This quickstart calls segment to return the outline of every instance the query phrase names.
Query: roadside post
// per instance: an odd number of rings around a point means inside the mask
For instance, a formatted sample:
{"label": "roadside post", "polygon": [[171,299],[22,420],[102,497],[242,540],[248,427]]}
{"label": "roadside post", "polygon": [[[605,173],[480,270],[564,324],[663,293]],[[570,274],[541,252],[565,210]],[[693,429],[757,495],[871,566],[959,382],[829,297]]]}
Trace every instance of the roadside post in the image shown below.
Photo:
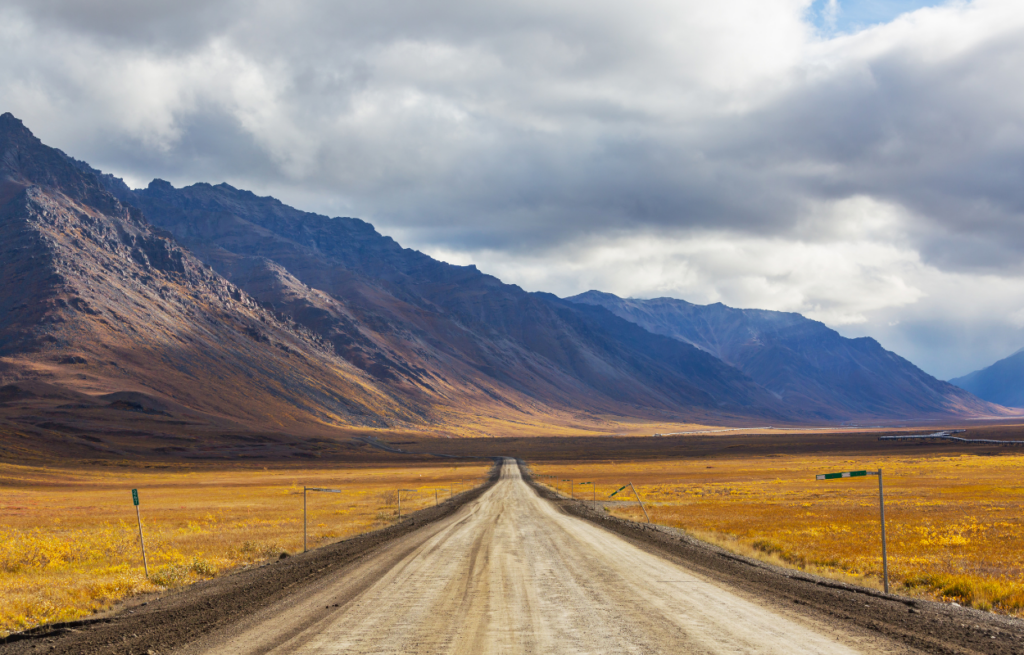
{"label": "roadside post", "polygon": [[629,485],[637,499],[644,513],[647,523],[651,523],[649,516],[646,509],[635,488],[632,482],[628,482]]}
{"label": "roadside post", "polygon": [[303,553],[307,552],[307,492],[312,491],[334,493],[341,493],[341,490],[324,488],[309,488],[304,486],[303,497]]}
{"label": "roadside post", "polygon": [[137,517],[140,536],[140,542],[145,574],[148,579],[148,565],[146,556],[142,525],[141,522],[141,516],[139,506],[139,498],[137,489],[132,489],[132,499],[137,512]]}
{"label": "roadside post", "polygon": [[401,511],[401,493],[404,491],[410,493],[416,491],[411,489],[397,489],[398,505],[398,518],[400,522],[402,514]]}
{"label": "roadside post", "polygon": [[590,485],[592,486],[592,490],[594,490],[594,494],[593,503],[595,511],[596,511],[596,489],[594,484],[591,480],[590,482],[580,482],[581,486],[586,485]]}
{"label": "roadside post", "polygon": [[574,497],[573,484],[574,484],[572,479],[564,479],[561,481],[566,482],[570,482],[570,486],[571,498],[574,499]]}
{"label": "roadside post", "polygon": [[438,491],[435,487],[435,507],[437,507],[439,503],[438,502]]}
{"label": "roadside post", "polygon": [[887,560],[887,550],[884,505],[884,499],[882,470],[881,468],[876,471],[869,471],[865,470],[834,473],[820,474],[816,475],[816,480],[825,480],[872,476],[878,476],[879,498],[883,569],[883,584],[885,593],[889,594],[889,586]]}

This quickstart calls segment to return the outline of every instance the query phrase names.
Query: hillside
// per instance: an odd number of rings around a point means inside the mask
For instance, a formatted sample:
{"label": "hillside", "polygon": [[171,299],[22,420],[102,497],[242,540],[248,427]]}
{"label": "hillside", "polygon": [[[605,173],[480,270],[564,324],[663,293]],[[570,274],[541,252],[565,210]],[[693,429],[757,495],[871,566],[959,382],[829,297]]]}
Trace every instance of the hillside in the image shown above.
{"label": "hillside", "polygon": [[1004,411],[928,376],[870,340],[846,340],[820,324],[792,315],[675,303],[671,311],[591,293],[568,301],[503,283],[471,266],[454,266],[401,246],[360,219],[321,217],[222,183],[176,188],[160,179],[139,190],[41,143],[19,120],[6,113],[0,123],[0,430],[17,437],[0,446],[30,452],[33,442],[71,444],[77,453],[130,454],[157,444],[160,451],[199,457],[352,455],[382,431],[465,436],[604,433],[637,424],[805,422],[827,420],[992,414]]}
{"label": "hillside", "polygon": [[704,306],[670,298],[646,300],[623,299],[608,293],[592,291],[567,299],[575,303],[601,307],[652,332],[691,344],[744,372],[782,400],[825,419],[869,417],[915,417],[962,414],[1005,415],[1006,410],[975,397],[950,384],[934,378],[870,338],[848,339],[821,323],[795,313],[732,308],[719,303]]}
{"label": "hillside", "polygon": [[[662,412],[724,411],[751,416],[784,416],[789,412],[748,378],[693,347],[652,335],[606,312],[585,311],[545,294],[531,294],[478,271],[474,266],[454,266],[402,247],[360,219],[327,217],[295,210],[272,198],[262,198],[226,185],[197,184],[180,190],[156,180],[135,195],[136,202],[154,224],[166,229],[221,273],[263,301],[284,308],[301,323],[330,341],[353,363],[385,379],[407,379],[422,370],[439,370],[474,387],[484,387],[501,403],[516,402],[505,398],[510,389],[535,401],[577,411],[634,415],[640,407]],[[284,299],[285,274],[309,290]],[[316,294],[331,298],[333,310],[317,306]]]}
{"label": "hillside", "polygon": [[957,378],[951,379],[949,382],[987,401],[1010,407],[1024,408],[1024,348],[1009,356],[987,367]]}
{"label": "hillside", "polygon": [[400,246],[358,219],[331,219],[306,213],[225,185],[201,185],[179,190],[157,181],[139,193],[40,142],[14,117],[5,113],[0,122],[0,424],[25,453],[38,441],[73,444],[78,452],[133,453],[142,437],[159,436],[162,449],[199,455],[208,447],[230,456],[258,455],[270,438],[277,452],[291,452],[293,435],[303,435],[304,453],[336,446],[307,440],[324,434],[371,435],[376,430],[471,434],[609,430],[621,419],[656,421],[785,419],[795,414],[741,373],[693,347],[645,331],[609,313],[577,308],[552,297],[529,293],[468,267],[451,266]]}

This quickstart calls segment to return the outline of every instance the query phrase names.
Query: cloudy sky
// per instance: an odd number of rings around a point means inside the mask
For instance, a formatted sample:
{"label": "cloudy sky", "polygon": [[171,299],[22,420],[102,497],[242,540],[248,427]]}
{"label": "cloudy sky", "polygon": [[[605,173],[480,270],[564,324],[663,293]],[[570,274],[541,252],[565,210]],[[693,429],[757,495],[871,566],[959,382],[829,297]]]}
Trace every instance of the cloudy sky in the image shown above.
{"label": "cloudy sky", "polygon": [[640,298],[671,296],[696,302],[795,311],[823,321],[848,336],[868,335],[941,378],[962,375],[1024,347],[1024,7],[1020,0],[978,0],[940,3],[910,0],[491,0],[377,0],[368,3],[327,0],[0,0],[0,111],[12,111],[44,141],[140,187],[156,176],[178,185],[225,181],[321,214],[363,217],[399,241],[453,263],[471,263],[523,288],[570,295],[594,288]]}

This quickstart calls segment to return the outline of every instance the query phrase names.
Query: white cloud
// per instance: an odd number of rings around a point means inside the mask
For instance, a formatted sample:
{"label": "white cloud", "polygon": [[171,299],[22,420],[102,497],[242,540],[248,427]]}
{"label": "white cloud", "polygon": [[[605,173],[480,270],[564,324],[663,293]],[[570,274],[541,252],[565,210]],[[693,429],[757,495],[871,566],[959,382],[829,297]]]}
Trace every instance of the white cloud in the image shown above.
{"label": "white cloud", "polygon": [[553,292],[565,296],[596,288],[626,297],[648,298],[670,296],[701,304],[720,302],[735,306],[798,312],[834,326],[867,322],[867,313],[887,308],[898,308],[917,302],[926,294],[911,281],[923,267],[915,253],[876,241],[805,242],[773,237],[765,238],[725,232],[701,232],[688,235],[632,234],[609,238],[602,236],[530,254],[486,250],[463,252],[440,248],[426,251],[434,257],[457,264],[475,263],[484,271],[529,290]]}
{"label": "white cloud", "polygon": [[[0,9],[0,99],[46,142],[137,183],[159,176],[178,184],[222,180],[314,210],[362,216],[411,246],[468,263],[530,288],[569,294],[595,287],[627,295],[675,295],[694,301],[801,311],[849,331],[860,330],[906,349],[930,371],[955,366],[982,360],[1020,335],[1011,312],[990,298],[990,288],[1017,299],[1024,271],[1024,85],[1024,15],[1019,0],[977,0],[921,9],[862,31],[827,38],[806,21],[810,0],[505,1],[481,3],[384,0],[375,3],[206,1],[137,3],[133,0],[7,0]],[[823,19],[847,16],[842,2],[828,0]],[[965,306],[979,315],[961,321]]]}

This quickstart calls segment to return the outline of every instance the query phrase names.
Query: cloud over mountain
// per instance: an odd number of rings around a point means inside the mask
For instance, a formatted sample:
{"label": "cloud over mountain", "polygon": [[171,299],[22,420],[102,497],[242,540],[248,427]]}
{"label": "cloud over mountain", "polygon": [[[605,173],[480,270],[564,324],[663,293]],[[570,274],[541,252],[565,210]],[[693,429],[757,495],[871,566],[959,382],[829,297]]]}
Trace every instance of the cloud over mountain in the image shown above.
{"label": "cloud over mountain", "polygon": [[852,336],[868,334],[940,377],[961,373],[1022,345],[1024,333],[1011,316],[1024,306],[1021,263],[1024,154],[1024,95],[1017,78],[1024,56],[1024,14],[1013,0],[981,0],[922,8],[856,32],[819,32],[807,0],[608,3],[581,2],[413,3],[256,2],[153,3],[13,0],[0,9],[0,49],[7,65],[0,75],[0,95],[47,140],[140,186],[154,176],[179,184],[220,179],[326,213],[364,216],[403,242],[460,263],[473,263],[512,282],[569,295],[594,287],[637,297],[664,295],[806,313]]}

